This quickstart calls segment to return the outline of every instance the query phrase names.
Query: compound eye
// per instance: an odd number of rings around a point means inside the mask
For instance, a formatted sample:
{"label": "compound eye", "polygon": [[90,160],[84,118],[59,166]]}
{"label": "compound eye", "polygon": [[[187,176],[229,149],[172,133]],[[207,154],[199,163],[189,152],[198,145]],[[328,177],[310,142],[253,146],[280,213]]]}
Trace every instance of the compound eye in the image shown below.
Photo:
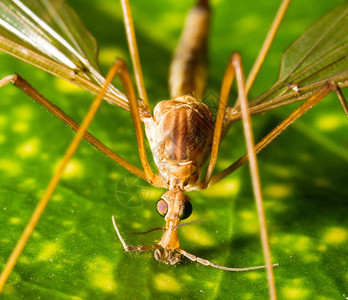
{"label": "compound eye", "polygon": [[157,212],[164,218],[168,211],[168,204],[163,199],[159,199],[161,200],[158,200],[157,205]]}
{"label": "compound eye", "polygon": [[183,220],[187,218],[192,214],[192,210],[193,210],[191,202],[188,201],[186,202],[182,205],[181,205],[180,209],[179,214],[180,219]]}

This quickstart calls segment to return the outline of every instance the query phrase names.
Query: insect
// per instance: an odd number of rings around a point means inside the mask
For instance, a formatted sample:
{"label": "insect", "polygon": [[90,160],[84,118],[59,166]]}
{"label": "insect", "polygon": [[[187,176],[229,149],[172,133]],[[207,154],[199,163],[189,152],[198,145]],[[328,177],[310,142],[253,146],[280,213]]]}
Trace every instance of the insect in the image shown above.
{"label": "insect", "polygon": [[44,255],[43,256],[44,258]]}

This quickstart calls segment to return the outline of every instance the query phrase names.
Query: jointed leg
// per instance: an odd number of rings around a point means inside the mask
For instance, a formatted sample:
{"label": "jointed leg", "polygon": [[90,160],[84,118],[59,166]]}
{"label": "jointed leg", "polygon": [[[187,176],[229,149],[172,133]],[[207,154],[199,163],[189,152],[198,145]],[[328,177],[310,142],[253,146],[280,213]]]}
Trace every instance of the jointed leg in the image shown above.
{"label": "jointed leg", "polygon": [[212,173],[216,163],[223,124],[223,121],[227,104],[229,92],[235,75],[236,77],[239,97],[241,104],[243,125],[245,138],[247,145],[248,154],[250,158],[250,169],[254,194],[256,202],[260,225],[262,245],[265,258],[271,298],[276,299],[275,285],[270,255],[266,225],[264,214],[262,197],[255,150],[248,106],[244,84],[244,76],[241,64],[241,57],[237,54],[232,54],[224,76],[220,94],[220,98],[214,132],[211,156],[207,171],[202,184],[203,188],[208,186],[211,179]]}
{"label": "jointed leg", "polygon": [[135,74],[136,81],[138,93],[140,97],[144,102],[147,107],[148,105],[148,100],[145,87],[140,61],[136,40],[134,28],[131,11],[130,10],[130,6],[128,0],[121,0],[122,7],[123,13],[123,17],[125,25],[126,32],[129,50],[131,55],[132,63]]}
{"label": "jointed leg", "polygon": [[219,147],[221,138],[222,130],[226,107],[228,102],[228,98],[231,87],[235,74],[235,69],[232,65],[230,60],[224,75],[220,93],[219,103],[218,108],[215,124],[213,139],[211,154],[210,160],[207,169],[205,176],[202,183],[204,189],[210,181],[212,174],[216,164],[218,152]]}
{"label": "jointed leg", "polygon": [[[179,253],[183,255],[192,261],[193,261],[197,262],[206,266],[210,266],[216,268],[228,271],[237,272],[243,271],[247,271],[265,268],[267,266],[256,266],[252,267],[236,268],[232,268],[219,265],[212,263],[206,259],[200,258],[181,249],[176,249]],[[273,264],[273,266],[278,266],[278,264]]]}
{"label": "jointed leg", "polygon": [[[25,80],[16,74],[14,75],[10,75],[0,80],[0,88],[9,83],[13,84],[19,88],[29,96],[44,107],[75,131],[79,131],[78,130],[81,126],[63,111],[43,96],[36,90]],[[87,131],[85,132],[84,138],[95,147],[110,158],[133,174],[145,180],[146,180],[145,174],[143,170],[130,163],[115,153],[110,149],[103,144],[95,137]]]}
{"label": "jointed leg", "polygon": [[257,58],[250,72],[246,81],[245,88],[247,94],[251,87],[264,61],[271,45],[272,45],[274,38],[283,19],[291,0],[283,0],[280,6],[267,35],[261,49],[260,50]]}
{"label": "jointed leg", "polygon": [[160,181],[157,175],[155,175],[152,171],[147,158],[145,146],[145,141],[144,134],[140,118],[139,111],[138,102],[136,98],[135,92],[130,76],[129,72],[124,62],[122,60],[122,73],[120,73],[120,78],[125,89],[127,97],[129,101],[130,109],[135,129],[140,159],[148,182],[156,186],[160,185]]}
{"label": "jointed leg", "polygon": [[[259,142],[255,145],[255,149],[256,153],[258,153],[269,144],[290,126],[294,122],[299,118],[311,108],[319,102],[328,94],[333,91],[336,91],[338,97],[345,113],[348,118],[348,105],[340,89],[336,85],[335,83],[327,82],[322,86],[309,98],[293,112],[275,128],[269,133]],[[249,159],[248,154],[241,157],[234,163],[224,170],[213,176],[207,186],[208,187],[218,182],[246,163]]]}
{"label": "jointed leg", "polygon": [[[95,114],[101,103],[108,86],[113,79],[117,72],[123,71],[124,63],[122,60],[118,60],[109,72],[104,85],[100,93],[93,102],[78,131],[66,152],[60,165],[56,173],[52,178],[43,196],[39,202],[33,214],[16,245],[7,262],[5,267],[0,276],[0,293],[7,279],[10,274],[33,231],[42,214],[60,179],[70,159],[73,155],[84,136]],[[121,72],[120,75],[122,80],[125,84],[126,90],[128,93],[130,84],[130,80],[128,72],[125,76],[121,76],[126,72]],[[123,80],[128,75],[129,80]]]}
{"label": "jointed leg", "polygon": [[236,77],[241,109],[244,134],[247,147],[247,151],[249,158],[249,165],[251,176],[254,195],[257,209],[260,228],[262,246],[265,259],[268,283],[271,299],[277,299],[276,293],[275,282],[273,271],[267,228],[263,204],[263,200],[260,180],[253,135],[251,121],[249,111],[249,107],[244,84],[244,75],[240,56],[236,54],[232,56],[232,63],[236,73]]}
{"label": "jointed leg", "polygon": [[153,249],[161,248],[161,246],[159,244],[146,246],[128,246],[125,242],[120,233],[117,227],[116,222],[114,216],[112,216],[112,221],[116,232],[126,252],[139,251],[145,251]]}

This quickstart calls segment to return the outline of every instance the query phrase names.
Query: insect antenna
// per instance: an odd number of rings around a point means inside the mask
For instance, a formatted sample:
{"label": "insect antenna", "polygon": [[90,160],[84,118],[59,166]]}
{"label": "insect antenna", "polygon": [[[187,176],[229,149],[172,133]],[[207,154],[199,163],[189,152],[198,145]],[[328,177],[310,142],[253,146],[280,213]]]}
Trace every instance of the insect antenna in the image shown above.
{"label": "insect antenna", "polygon": [[164,227],[156,227],[158,228],[153,228],[147,231],[143,232],[131,232],[134,234],[145,234],[155,231],[159,230],[164,231],[167,229]]}
{"label": "insect antenna", "polygon": [[207,221],[204,219],[199,219],[201,220],[197,220],[190,222],[180,224],[173,228],[173,230],[174,230],[182,226],[186,225],[190,225],[192,224]]}

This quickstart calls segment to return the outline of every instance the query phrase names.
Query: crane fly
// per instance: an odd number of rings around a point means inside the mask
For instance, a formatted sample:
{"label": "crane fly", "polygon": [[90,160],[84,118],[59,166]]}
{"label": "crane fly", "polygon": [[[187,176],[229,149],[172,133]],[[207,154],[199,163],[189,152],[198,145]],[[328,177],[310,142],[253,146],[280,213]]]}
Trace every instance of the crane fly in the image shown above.
{"label": "crane fly", "polygon": [[[245,87],[240,55],[232,54],[222,84],[217,115],[214,121],[211,110],[200,100],[204,97],[206,44],[210,12],[208,1],[199,1],[189,13],[185,29],[171,65],[170,84],[170,99],[157,104],[152,115],[144,86],[132,22],[127,1],[123,1],[126,27],[137,85],[139,100],[135,96],[128,72],[122,60],[117,61],[111,71],[119,72],[126,92],[122,92],[116,87],[111,85],[112,75],[106,80],[100,73],[96,58],[96,43],[77,16],[64,1],[1,1],[0,6],[1,17],[0,48],[6,52],[71,82],[97,95],[98,102],[103,98],[111,104],[130,111],[134,122],[141,161],[143,169],[136,167],[114,153],[90,134],[85,132],[92,118],[80,126],[62,111],[40,95],[23,79],[16,75],[5,77],[1,82],[1,87],[11,81],[78,132],[79,139],[84,137],[93,145],[132,173],[156,186],[168,189],[157,203],[157,210],[165,219],[164,233],[160,242],[150,246],[128,246],[123,239],[113,217],[113,222],[118,236],[126,251],[144,251],[153,249],[156,260],[172,265],[178,263],[182,256],[205,265],[231,271],[251,270],[259,267],[233,268],[221,266],[187,252],[180,247],[177,235],[180,221],[188,218],[193,208],[186,192],[204,189],[221,180],[250,159],[250,165],[255,196],[262,203],[255,153],[260,151],[299,117],[329,93],[335,91],[347,115],[347,105],[341,90],[348,85],[347,38],[344,33],[347,28],[347,4],[337,8],[312,27],[293,44],[284,55],[281,72],[278,80],[267,92],[248,102],[246,96],[254,77],[249,75]],[[245,131],[248,153],[224,170],[213,175],[221,137],[226,133],[233,122],[242,119]],[[302,105],[254,147],[248,114],[255,115],[302,100]],[[275,298],[274,285],[262,204],[258,207],[263,235],[263,242],[271,296]],[[159,174],[153,173],[147,159],[141,122],[144,127]],[[227,104],[229,93],[234,76],[237,81],[239,96],[234,105]],[[80,141],[76,140],[71,153],[70,158]],[[44,196],[46,203],[54,189]],[[287,5],[287,1],[283,1],[282,10]],[[300,59],[294,60],[294,52]]]}

